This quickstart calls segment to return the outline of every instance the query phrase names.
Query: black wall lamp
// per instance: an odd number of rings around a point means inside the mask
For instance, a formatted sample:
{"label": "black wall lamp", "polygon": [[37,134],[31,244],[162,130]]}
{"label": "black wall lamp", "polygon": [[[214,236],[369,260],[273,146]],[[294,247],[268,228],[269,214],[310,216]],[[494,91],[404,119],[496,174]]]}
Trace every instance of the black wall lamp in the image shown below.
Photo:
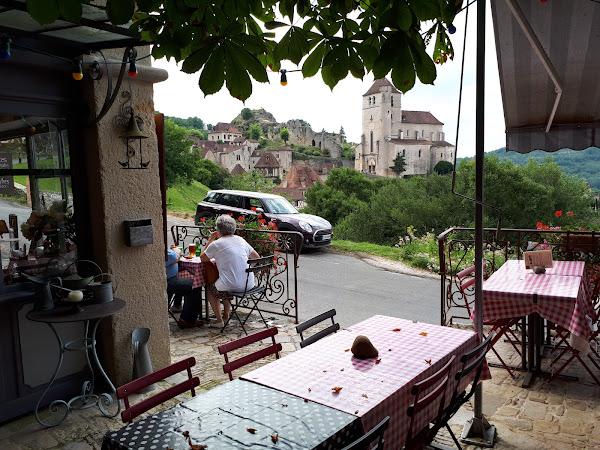
{"label": "black wall lamp", "polygon": [[[134,109],[129,103],[131,103],[131,93],[128,91],[123,91],[121,94],[123,104],[121,106],[121,113],[115,117],[114,121],[116,126],[127,129],[120,137],[125,142],[126,157],[125,161],[118,161],[123,169],[146,169],[151,161],[144,161],[142,141],[148,138],[140,129],[140,123],[143,127],[143,121],[141,117],[135,115]],[[139,156],[139,165],[138,162],[138,154]]]}

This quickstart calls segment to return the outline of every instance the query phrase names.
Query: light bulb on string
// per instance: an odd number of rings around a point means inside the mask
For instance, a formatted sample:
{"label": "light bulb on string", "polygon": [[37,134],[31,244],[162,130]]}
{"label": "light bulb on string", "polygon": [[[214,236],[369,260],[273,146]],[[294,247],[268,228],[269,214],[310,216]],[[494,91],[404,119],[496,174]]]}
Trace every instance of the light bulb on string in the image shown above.
{"label": "light bulb on string", "polygon": [[287,79],[286,72],[288,72],[284,69],[281,69],[280,72],[281,74],[280,83],[282,86],[286,86],[287,84]]}
{"label": "light bulb on string", "polygon": [[74,60],[72,76],[74,80],[80,81],[83,77],[82,66],[82,60],[78,59]]}
{"label": "light bulb on string", "polygon": [[130,56],[129,61],[129,70],[128,72],[131,77],[134,77],[138,75],[138,73],[136,65],[136,59],[134,56]]}
{"label": "light bulb on string", "polygon": [[448,27],[448,31],[450,34],[454,34],[456,32],[456,28],[453,24]]}
{"label": "light bulb on string", "polygon": [[11,42],[10,38],[6,37],[3,37],[0,42],[0,59],[1,59],[5,60],[10,58],[11,54],[10,47]]}

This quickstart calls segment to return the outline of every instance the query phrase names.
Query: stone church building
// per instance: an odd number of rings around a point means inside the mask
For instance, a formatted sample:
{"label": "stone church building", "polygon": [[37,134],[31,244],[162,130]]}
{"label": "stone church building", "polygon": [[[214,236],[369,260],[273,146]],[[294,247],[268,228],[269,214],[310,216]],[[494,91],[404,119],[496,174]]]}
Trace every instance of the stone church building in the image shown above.
{"label": "stone church building", "polygon": [[[431,174],[439,161],[453,162],[455,147],[446,141],[442,123],[429,112],[401,110],[402,94],[386,78],[376,80],[363,96],[362,113],[362,133],[361,142],[356,148],[355,169],[361,172],[386,177],[390,177]],[[403,155],[405,162],[405,171],[398,175],[390,169],[397,155]]]}

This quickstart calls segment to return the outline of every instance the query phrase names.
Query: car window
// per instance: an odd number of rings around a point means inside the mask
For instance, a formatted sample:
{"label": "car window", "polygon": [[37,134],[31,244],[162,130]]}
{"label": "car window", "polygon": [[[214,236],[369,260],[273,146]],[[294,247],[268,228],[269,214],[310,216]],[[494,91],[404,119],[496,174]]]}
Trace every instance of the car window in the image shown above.
{"label": "car window", "polygon": [[264,207],[260,199],[254,198],[248,198],[247,201],[248,199],[249,208],[247,209],[256,208],[260,208],[264,210]]}
{"label": "car window", "polygon": [[206,202],[215,203],[219,203],[218,198],[219,198],[219,194],[214,192],[210,193],[209,193],[204,200]]}
{"label": "car window", "polygon": [[239,196],[231,194],[228,194],[222,193],[220,197],[219,202],[221,205],[238,208],[240,203],[239,200]]}
{"label": "car window", "polygon": [[285,199],[281,197],[279,198],[267,198],[263,199],[268,212],[275,214],[294,214],[299,212]]}

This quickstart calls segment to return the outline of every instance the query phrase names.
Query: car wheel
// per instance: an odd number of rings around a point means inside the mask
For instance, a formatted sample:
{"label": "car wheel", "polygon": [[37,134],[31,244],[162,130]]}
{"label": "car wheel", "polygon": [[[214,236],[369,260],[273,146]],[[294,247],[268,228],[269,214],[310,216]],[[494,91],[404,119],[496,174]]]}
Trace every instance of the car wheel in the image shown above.
{"label": "car wheel", "polygon": [[202,212],[197,218],[196,225],[199,225],[200,223],[200,219],[204,218],[206,221],[211,220],[214,218],[214,214],[213,214],[209,212]]}
{"label": "car wheel", "polygon": [[[287,252],[292,252],[295,250],[298,254],[302,246],[302,239],[300,236],[291,234],[279,234],[277,238],[278,244],[281,250]],[[294,231],[292,230],[279,230],[282,231]],[[293,245],[295,241],[295,246]]]}

